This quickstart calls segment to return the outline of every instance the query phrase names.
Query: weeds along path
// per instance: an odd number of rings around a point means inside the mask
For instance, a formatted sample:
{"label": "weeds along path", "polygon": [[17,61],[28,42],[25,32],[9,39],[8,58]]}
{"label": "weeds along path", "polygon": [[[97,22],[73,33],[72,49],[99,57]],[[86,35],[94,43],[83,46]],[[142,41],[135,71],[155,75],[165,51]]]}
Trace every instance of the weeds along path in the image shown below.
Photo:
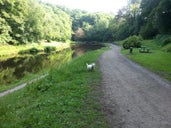
{"label": "weeds along path", "polygon": [[37,81],[47,76],[49,74],[45,74],[40,76],[39,77],[29,81],[30,82],[26,82],[22,84],[18,85],[18,86],[8,90],[0,93],[0,97],[2,97],[13,92],[18,90],[21,89],[27,85]]}
{"label": "weeds along path", "polygon": [[110,45],[110,50],[103,53],[100,58],[99,61],[100,68],[103,76],[102,79],[102,88],[101,86],[102,96],[101,101],[103,105],[104,112],[106,113],[108,120],[112,128],[171,128],[171,83],[161,78],[153,73],[134,63],[129,60],[124,56],[120,54],[120,47],[114,45]]}

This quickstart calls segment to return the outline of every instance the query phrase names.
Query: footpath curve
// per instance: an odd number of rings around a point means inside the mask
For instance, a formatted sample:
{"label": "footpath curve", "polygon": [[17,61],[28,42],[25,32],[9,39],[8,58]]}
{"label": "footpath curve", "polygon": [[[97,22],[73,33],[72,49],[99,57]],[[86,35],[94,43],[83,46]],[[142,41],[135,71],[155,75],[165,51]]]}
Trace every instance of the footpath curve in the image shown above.
{"label": "footpath curve", "polygon": [[103,53],[99,59],[100,69],[102,73],[102,82],[101,91],[102,93],[101,102],[103,106],[103,109],[107,116],[111,128],[171,128],[171,83],[161,78],[153,73],[138,65],[129,60],[124,56],[120,52],[120,47],[110,44],[110,50]]}

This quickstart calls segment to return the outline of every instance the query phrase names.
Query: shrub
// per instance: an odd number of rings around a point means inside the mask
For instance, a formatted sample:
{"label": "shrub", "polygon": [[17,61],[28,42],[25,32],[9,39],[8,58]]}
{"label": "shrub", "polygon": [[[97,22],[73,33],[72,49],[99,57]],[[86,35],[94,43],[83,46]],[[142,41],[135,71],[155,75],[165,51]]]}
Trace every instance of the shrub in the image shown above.
{"label": "shrub", "polygon": [[44,52],[47,53],[51,53],[52,51],[56,51],[56,47],[51,46],[47,46],[45,47],[44,48]]}
{"label": "shrub", "polygon": [[171,43],[171,37],[169,37],[165,39],[162,41],[162,46],[164,46],[170,43]]}
{"label": "shrub", "polygon": [[23,50],[21,50],[17,53],[20,54],[36,54],[40,51],[36,48],[34,47],[29,49]]}
{"label": "shrub", "polygon": [[20,54],[29,54],[30,53],[29,50],[21,50],[17,53]]}
{"label": "shrub", "polygon": [[141,44],[142,38],[138,36],[133,35],[135,36],[131,36],[129,37],[123,41],[123,48],[128,49],[131,47],[137,48],[141,47]]}
{"label": "shrub", "polygon": [[171,44],[169,44],[167,45],[161,49],[166,52],[171,52]]}
{"label": "shrub", "polygon": [[29,50],[30,54],[36,54],[40,51],[36,48],[34,47],[30,49]]}
{"label": "shrub", "polygon": [[156,38],[158,40],[158,44],[162,46],[165,46],[171,43],[171,35],[157,35]]}

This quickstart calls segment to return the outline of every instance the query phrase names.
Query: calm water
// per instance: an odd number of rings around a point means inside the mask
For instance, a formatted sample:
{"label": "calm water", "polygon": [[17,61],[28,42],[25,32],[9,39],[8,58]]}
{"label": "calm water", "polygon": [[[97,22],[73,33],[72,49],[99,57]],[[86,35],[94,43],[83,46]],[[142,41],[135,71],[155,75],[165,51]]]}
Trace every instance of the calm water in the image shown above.
{"label": "calm water", "polygon": [[7,85],[16,80],[18,80],[27,75],[31,73],[33,73],[31,74],[37,73],[45,69],[49,69],[55,66],[55,67],[61,64],[71,60],[74,57],[79,56],[83,54],[88,51],[98,49],[104,46],[102,45],[86,45],[82,44],[80,45],[76,45],[71,48],[55,54],[49,54],[51,55],[46,54],[28,55],[27,55],[16,57],[9,58],[0,62],[0,86]]}
{"label": "calm water", "polygon": [[102,44],[92,44],[94,45],[86,44],[81,44],[79,45],[73,45],[72,48],[74,52],[73,54],[73,58],[84,54],[86,52],[99,49],[103,47],[106,47]]}

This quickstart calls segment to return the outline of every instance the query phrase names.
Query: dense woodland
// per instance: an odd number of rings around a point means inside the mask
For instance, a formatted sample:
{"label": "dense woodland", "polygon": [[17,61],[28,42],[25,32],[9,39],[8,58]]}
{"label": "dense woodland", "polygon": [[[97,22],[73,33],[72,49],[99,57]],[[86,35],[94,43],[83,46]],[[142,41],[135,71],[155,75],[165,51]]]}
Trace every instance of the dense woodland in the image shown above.
{"label": "dense woodland", "polygon": [[129,0],[128,4],[125,8],[120,9],[116,15],[110,14],[100,13],[89,13],[85,11],[79,10],[71,10],[65,7],[44,3],[38,0],[0,0],[0,44],[6,44],[6,43],[14,45],[19,44],[24,44],[34,42],[38,42],[42,40],[52,41],[51,40],[66,42],[67,40],[84,41],[106,41],[121,40],[126,38],[132,35],[139,35],[146,39],[151,38],[159,34],[163,35],[171,34],[171,0]]}

